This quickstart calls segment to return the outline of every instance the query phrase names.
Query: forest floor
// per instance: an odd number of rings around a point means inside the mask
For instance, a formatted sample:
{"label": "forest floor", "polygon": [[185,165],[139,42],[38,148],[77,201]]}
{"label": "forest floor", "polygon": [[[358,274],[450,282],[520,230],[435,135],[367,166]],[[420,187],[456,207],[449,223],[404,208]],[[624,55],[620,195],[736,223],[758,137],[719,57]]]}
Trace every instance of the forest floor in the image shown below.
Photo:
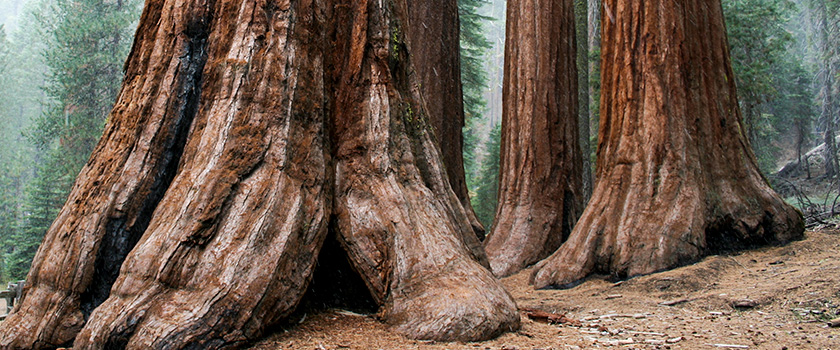
{"label": "forest floor", "polygon": [[[282,329],[253,346],[252,350],[307,349],[489,349],[497,350],[614,348],[619,349],[840,349],[840,328],[827,327],[827,321],[840,317],[840,231],[824,230],[807,233],[807,238],[781,247],[768,247],[730,255],[711,256],[693,265],[615,283],[595,277],[569,290],[533,290],[528,284],[529,269],[502,281],[522,309],[535,309],[564,315],[575,322],[559,324],[548,324],[530,320],[522,310],[522,329],[490,341],[473,343],[440,343],[410,340],[390,332],[386,326],[371,316],[333,309],[296,315],[301,321]],[[738,302],[756,306],[739,308],[733,305]]]}

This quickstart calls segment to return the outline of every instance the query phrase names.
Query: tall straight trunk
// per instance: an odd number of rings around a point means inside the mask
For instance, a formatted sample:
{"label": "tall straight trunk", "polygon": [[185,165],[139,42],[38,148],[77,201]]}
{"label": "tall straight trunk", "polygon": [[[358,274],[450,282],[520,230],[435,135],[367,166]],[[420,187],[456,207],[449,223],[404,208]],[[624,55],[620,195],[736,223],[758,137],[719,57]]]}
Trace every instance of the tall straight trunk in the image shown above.
{"label": "tall straight trunk", "polygon": [[835,99],[836,93],[836,71],[834,62],[836,49],[831,47],[831,43],[829,29],[831,25],[829,18],[830,14],[825,0],[812,0],[811,8],[817,18],[818,52],[822,60],[820,89],[822,96],[822,106],[821,116],[824,121],[825,128],[823,137],[825,145],[825,177],[834,178],[838,173],[837,147],[836,143],[837,127],[837,108]]}
{"label": "tall straight trunk", "polygon": [[590,127],[591,108],[589,57],[590,52],[588,11],[589,1],[585,0],[575,0],[575,12],[577,51],[578,87],[578,107],[579,105],[578,116],[579,135],[582,158],[582,165],[581,169],[583,205],[587,203],[591,195],[592,189],[592,176],[590,154],[591,154]]}
{"label": "tall straight trunk", "polygon": [[311,0],[294,2],[267,0],[148,0],[126,69],[126,79],[104,135],[39,250],[18,310],[0,327],[0,348],[35,349],[72,345],[74,349],[242,348],[294,310],[307,286],[328,231],[333,229],[381,309],[384,320],[406,336],[421,339],[473,341],[488,338],[518,327],[519,318],[513,301],[482,263],[488,264],[463,208],[447,182],[445,171],[425,121],[427,116],[403,36],[407,11],[396,1]]}
{"label": "tall straight trunk", "polygon": [[505,60],[504,111],[503,116],[499,192],[495,223],[485,245],[493,272],[498,276],[509,275],[551,254],[565,240],[582,210],[581,161],[578,128],[578,97],[574,5],[573,0],[552,1],[544,0],[516,0],[508,2]]}
{"label": "tall straight trunk", "polygon": [[825,144],[825,177],[832,178],[837,175],[838,170],[837,157],[837,142],[835,141],[837,137],[837,108],[835,104],[835,76],[837,71],[834,66],[833,61],[834,59],[833,54],[836,49],[832,49],[829,37],[829,15],[825,0],[816,0],[817,14],[819,18],[819,46],[820,56],[823,60],[821,89],[823,97],[822,106],[822,116],[825,121],[825,133],[823,137]]}
{"label": "tall straight trunk", "polygon": [[659,271],[692,262],[709,253],[787,241],[801,237],[804,229],[801,214],[787,204],[770,188],[758,169],[755,158],[748,144],[738,106],[720,0],[634,1],[605,0],[604,11],[615,16],[603,21],[601,122],[597,167],[597,182],[593,197],[568,241],[556,252],[538,265],[533,277],[535,287],[567,287],[594,273],[610,274],[613,278],[622,278]]}
{"label": "tall straight trunk", "polygon": [[408,1],[409,17],[407,36],[421,90],[428,115],[429,123],[434,131],[451,187],[464,207],[474,231],[479,238],[484,239],[485,229],[478,219],[472,207],[465,176],[463,153],[463,129],[465,122],[460,59],[460,32],[457,0]]}
{"label": "tall straight trunk", "polygon": [[[598,106],[600,95],[600,70],[601,30],[601,4],[602,0],[588,0],[587,18],[588,44],[589,53],[587,58],[588,66],[588,80],[587,82],[589,90],[589,123],[586,127],[589,131],[590,140],[596,138],[598,130],[599,110]],[[594,175],[590,171],[591,180],[594,188]],[[585,154],[586,157],[591,157],[591,148],[589,153]],[[591,192],[592,188],[590,188],[589,198],[591,198]],[[590,159],[590,170],[592,166]]]}

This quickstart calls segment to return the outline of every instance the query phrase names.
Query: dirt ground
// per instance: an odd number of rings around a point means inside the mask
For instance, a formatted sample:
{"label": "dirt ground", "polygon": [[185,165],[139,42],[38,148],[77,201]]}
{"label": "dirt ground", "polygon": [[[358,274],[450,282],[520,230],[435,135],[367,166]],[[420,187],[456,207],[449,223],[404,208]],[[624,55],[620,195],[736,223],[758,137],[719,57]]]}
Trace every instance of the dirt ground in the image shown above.
{"label": "dirt ground", "polygon": [[[334,309],[298,315],[300,321],[279,331],[253,346],[253,350],[298,349],[592,349],[598,348],[641,349],[840,349],[840,328],[830,328],[825,323],[840,316],[840,231],[823,230],[818,232],[808,232],[806,239],[781,247],[769,247],[726,256],[712,256],[694,265],[615,283],[595,277],[570,290],[534,290],[527,284],[529,270],[502,280],[521,309],[535,309],[565,315],[581,324],[548,324],[532,321],[522,312],[522,329],[490,341],[474,343],[439,343],[409,340],[391,332],[373,317]],[[755,303],[755,307],[737,308],[732,305],[739,301],[745,304]]]}

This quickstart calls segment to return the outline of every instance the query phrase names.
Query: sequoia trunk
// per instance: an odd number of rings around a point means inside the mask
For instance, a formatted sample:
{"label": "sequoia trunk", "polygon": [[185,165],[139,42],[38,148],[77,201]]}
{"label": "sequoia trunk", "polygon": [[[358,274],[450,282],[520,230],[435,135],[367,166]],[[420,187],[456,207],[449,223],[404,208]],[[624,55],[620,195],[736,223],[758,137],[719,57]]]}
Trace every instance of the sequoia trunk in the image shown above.
{"label": "sequoia trunk", "polygon": [[519,320],[513,300],[482,265],[488,263],[462,206],[452,190],[425,121],[426,114],[402,36],[407,11],[392,1],[148,0],[127,67],[126,80],[103,137],[39,251],[19,308],[0,328],[0,348],[48,348],[73,344],[73,349],[236,348],[253,341],[295,308],[307,287],[320,250],[331,226],[382,309],[385,321],[408,337],[441,340],[480,340],[517,328]]}
{"label": "sequoia trunk", "polygon": [[407,1],[409,9],[408,42],[419,82],[430,125],[435,134],[447,175],[452,188],[466,211],[476,235],[483,240],[485,234],[485,229],[475,214],[470,201],[469,191],[466,182],[463,155],[463,129],[465,121],[461,77],[460,52],[460,36],[457,0],[433,0],[431,1]]}
{"label": "sequoia trunk", "polygon": [[569,234],[582,209],[583,192],[581,171],[582,161],[578,137],[578,101],[574,7],[573,0],[516,0],[508,2],[505,60],[504,108],[503,113],[499,192],[495,223],[485,245],[493,272],[498,276],[507,276],[546,257],[556,250]]}
{"label": "sequoia trunk", "polygon": [[788,241],[802,236],[804,228],[801,214],[785,203],[769,186],[757,168],[755,157],[748,145],[738,106],[720,0],[636,1],[606,0],[604,4],[602,60],[602,93],[596,187],[591,200],[570,238],[558,251],[537,266],[533,282],[537,288],[570,286],[593,272],[620,278],[649,273],[693,262],[712,252]]}

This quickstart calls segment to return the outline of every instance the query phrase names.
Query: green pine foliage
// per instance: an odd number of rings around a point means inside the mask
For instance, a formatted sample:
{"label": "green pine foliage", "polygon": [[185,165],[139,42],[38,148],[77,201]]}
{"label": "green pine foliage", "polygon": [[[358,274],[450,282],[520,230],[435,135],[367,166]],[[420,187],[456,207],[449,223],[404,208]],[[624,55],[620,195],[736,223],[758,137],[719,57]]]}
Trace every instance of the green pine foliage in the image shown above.
{"label": "green pine foliage", "polygon": [[796,4],[789,0],[723,0],[723,6],[728,32],[732,62],[740,102],[748,137],[759,161],[759,166],[764,173],[769,174],[777,170],[776,163],[782,156],[783,149],[792,146],[780,143],[782,139],[793,139],[795,131],[804,131],[809,125],[814,113],[810,105],[811,94],[808,83],[808,75],[800,60],[793,56],[794,37],[787,27],[791,18],[796,12]]}
{"label": "green pine foliage", "polygon": [[492,18],[479,14],[479,9],[486,4],[488,4],[488,0],[458,0],[458,6],[460,25],[460,49],[462,86],[464,101],[465,125],[463,132],[464,144],[463,151],[464,163],[467,183],[469,188],[474,188],[478,164],[475,152],[479,142],[478,126],[486,109],[486,101],[483,95],[488,85],[488,78],[487,73],[484,69],[484,64],[488,50],[493,47],[484,34],[484,22],[493,20]]}
{"label": "green pine foliage", "polygon": [[476,195],[471,201],[477,216],[488,231],[491,227],[494,219],[498,197],[501,135],[501,122],[494,127],[490,133],[486,144],[484,161],[481,167],[477,182]]}
{"label": "green pine foliage", "polygon": [[492,44],[487,39],[484,34],[483,22],[489,21],[493,19],[479,14],[479,9],[489,1],[483,0],[458,0],[460,27],[460,38],[461,74],[464,96],[465,120],[479,119],[485,110],[486,102],[483,95],[488,83],[487,74],[484,70],[483,65],[488,50],[492,48]]}
{"label": "green pine foliage", "polygon": [[[25,214],[23,226],[14,231],[10,238],[14,245],[9,246],[5,259],[6,263],[8,278],[14,280],[25,279],[34,256],[46,230],[55,218],[63,202],[64,189],[59,186],[62,182],[52,177],[58,174],[48,169],[55,164],[47,163],[40,166],[32,183],[26,190],[26,200],[22,207]],[[57,160],[60,158],[51,158]]]}
{"label": "green pine foliage", "polygon": [[803,5],[807,10],[810,24],[808,40],[812,58],[812,68],[816,72],[814,82],[816,92],[816,102],[819,107],[819,120],[820,132],[833,132],[836,138],[837,131],[838,117],[840,113],[840,0],[805,0]]}
{"label": "green pine foliage", "polygon": [[32,11],[34,26],[39,30],[36,40],[42,42],[40,55],[46,68],[45,82],[42,89],[46,96],[41,102],[41,112],[26,133],[27,139],[35,148],[30,171],[33,177],[24,187],[23,193],[18,193],[18,198],[23,198],[17,218],[18,227],[8,232],[4,258],[6,278],[18,279],[25,277],[38,246],[65,199],[75,178],[85,163],[101,135],[107,117],[115,100],[123,78],[122,66],[130,48],[136,19],[141,6],[138,0],[78,0],[74,1],[44,0]]}

